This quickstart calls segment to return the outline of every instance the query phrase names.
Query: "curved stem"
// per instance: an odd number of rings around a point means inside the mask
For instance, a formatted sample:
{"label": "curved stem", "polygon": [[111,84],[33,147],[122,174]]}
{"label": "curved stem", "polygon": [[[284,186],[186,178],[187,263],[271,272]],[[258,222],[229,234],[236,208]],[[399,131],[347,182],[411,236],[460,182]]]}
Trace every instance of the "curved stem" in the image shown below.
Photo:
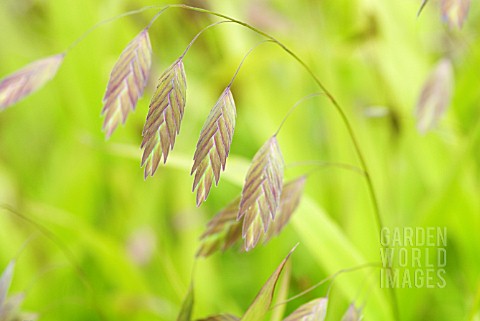
{"label": "curved stem", "polygon": [[[326,282],[335,280],[335,278],[341,274],[355,271],[366,268],[373,267],[381,267],[381,263],[366,263],[361,265],[352,267],[350,268],[342,269],[327,277],[314,285],[303,291],[286,300],[282,302],[280,302],[273,306],[272,309],[280,305],[286,304],[314,290],[320,286],[326,283]],[[328,298],[328,293],[327,296]]]}
{"label": "curved stem", "polygon": [[151,20],[145,29],[150,29],[153,24],[164,11],[168,9],[168,7],[166,7],[162,9],[158,12],[157,13]]}
{"label": "curved stem", "polygon": [[249,51],[245,54],[237,68],[230,82],[227,87],[231,87],[239,72],[248,56],[259,46],[264,43],[269,42],[271,42],[271,40],[267,39],[268,40],[264,40],[256,44],[248,50]]}
{"label": "curved stem", "polygon": [[[358,158],[364,171],[368,187],[369,193],[371,197],[374,208],[376,221],[379,232],[383,226],[377,197],[366,161],[350,122],[346,114],[334,97],[327,89],[307,64],[288,47],[274,37],[256,28],[249,24],[226,15],[205,9],[182,4],[174,4],[165,6],[153,5],[138,10],[130,11],[115,17],[99,22],[88,30],[70,45],[65,52],[68,52],[98,27],[126,16],[137,14],[152,9],[161,8],[146,28],[150,27],[151,25],[159,15],[169,8],[183,8],[189,10],[208,14],[219,17],[243,26],[266,38],[279,46],[300,64],[324,93],[334,106],[339,114],[346,128],[354,146]],[[190,44],[187,49],[191,46]]]}
{"label": "curved stem", "polygon": [[[249,24],[226,15],[209,10],[183,4],[171,4],[173,5],[162,6],[160,11],[157,16],[169,8],[182,8],[188,10],[211,15],[219,17],[235,23],[245,27],[273,42],[283,49],[287,53],[302,66],[335,107],[344,125],[353,144],[356,153],[362,168],[365,173],[365,177],[368,189],[374,210],[374,216],[378,230],[378,235],[381,230],[383,225],[377,196],[366,160],[349,119],[346,114],[332,94],[323,84],[310,67],[296,54],[284,44],[272,36]],[[124,14],[103,21],[95,25],[86,32],[70,45],[65,52],[68,52],[93,31],[102,25],[125,16],[136,14],[151,9],[160,8],[160,5],[153,5],[137,10],[128,12]],[[394,289],[390,287],[395,317],[399,321],[399,312]]]}
{"label": "curved stem", "polygon": [[[366,160],[349,119],[346,114],[330,91],[326,88],[310,67],[296,54],[284,44],[272,36],[260,30],[249,24],[226,15],[205,9],[182,4],[177,4],[175,5],[170,5],[171,8],[181,8],[197,12],[204,13],[226,19],[243,26],[268,39],[275,43],[280,47],[302,66],[335,107],[342,120],[354,147],[355,151],[360,162],[361,166],[365,173],[365,178],[372,203],[374,211],[374,219],[375,219],[378,231],[378,237],[383,226],[378,199],[377,196]],[[400,320],[396,296],[394,288],[389,288],[393,307],[394,316],[396,320]]]}
{"label": "curved stem", "polygon": [[228,20],[243,26],[262,36],[263,36],[279,46],[300,64],[324,93],[334,106],[339,114],[347,130],[363,169],[366,173],[365,175],[369,191],[374,208],[375,218],[379,233],[383,226],[377,197],[366,161],[355,134],[352,126],[346,114],[332,94],[327,89],[315,74],[311,68],[304,61],[285,45],[274,37],[256,28],[249,24],[226,15],[205,9],[182,4],[168,6],[172,8],[183,8],[189,10],[208,14]]}
{"label": "curved stem", "polygon": [[229,20],[223,20],[209,25],[204,28],[198,32],[187,46],[183,53],[182,54],[179,58],[179,60],[182,60],[187,53],[191,47],[199,37],[204,32],[214,26],[224,23],[233,22]]}
{"label": "curved stem", "polygon": [[274,135],[272,136],[277,136],[280,131],[288,118],[296,109],[301,103],[313,97],[319,96],[320,95],[324,93],[313,93],[306,96],[305,96],[299,100],[292,106],[283,119]]}
{"label": "curved stem", "polygon": [[148,10],[162,8],[154,17],[150,22],[146,29],[149,29],[153,23],[163,12],[169,8],[169,6],[151,5],[153,6],[149,6],[136,10],[130,11],[108,19],[99,22],[94,25],[75,40],[72,42],[64,52],[67,53],[75,47],[89,35],[94,31],[100,27],[104,25],[124,17],[141,13]]}
{"label": "curved stem", "polygon": [[329,167],[334,167],[351,171],[361,175],[361,176],[365,176],[365,171],[362,169],[356,166],[344,163],[319,161],[314,160],[310,161],[305,161],[287,164],[286,166],[287,168],[291,167],[304,166],[314,166],[319,167],[314,170],[310,171],[303,175],[308,176],[317,170],[322,168]]}

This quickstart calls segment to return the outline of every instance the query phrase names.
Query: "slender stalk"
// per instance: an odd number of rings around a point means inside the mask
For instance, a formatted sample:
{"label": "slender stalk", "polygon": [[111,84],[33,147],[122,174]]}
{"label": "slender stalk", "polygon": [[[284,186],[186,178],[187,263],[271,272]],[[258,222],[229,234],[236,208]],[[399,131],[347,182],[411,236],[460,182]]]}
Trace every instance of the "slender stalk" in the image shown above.
{"label": "slender stalk", "polygon": [[324,94],[322,93],[313,93],[306,96],[305,96],[299,100],[292,106],[283,119],[280,124],[277,130],[274,135],[275,136],[277,136],[280,131],[285,123],[286,121],[290,116],[296,109],[300,104],[307,100],[312,98]]}
{"label": "slender stalk", "polygon": [[232,22],[229,20],[223,20],[209,25],[204,28],[198,32],[187,46],[183,53],[182,54],[179,58],[179,60],[182,60],[187,53],[191,47],[199,37],[202,34],[207,30],[211,28],[220,24],[225,23]]}
{"label": "slender stalk", "polygon": [[145,29],[147,29],[148,30],[163,12],[169,8],[164,8],[158,12],[157,13],[151,20]]}
{"label": "slender stalk", "polygon": [[[370,268],[381,267],[381,263],[366,263],[361,265],[355,266],[350,268],[342,269],[327,277],[314,285],[303,291],[284,301],[278,303],[271,308],[272,309],[280,305],[286,304],[296,299],[301,297],[306,294],[314,290],[320,286],[330,281],[334,281],[336,277],[337,277],[342,274],[359,270],[366,268]],[[329,288],[329,290],[331,286],[330,284]],[[328,298],[328,293],[327,296]]]}
{"label": "slender stalk", "polygon": [[264,40],[256,44],[248,50],[249,51],[245,54],[237,68],[231,80],[227,86],[227,87],[231,87],[239,72],[248,56],[258,47],[262,44],[266,43],[267,42],[271,42],[271,40]]}
{"label": "slender stalk", "polygon": [[[103,21],[95,25],[88,30],[68,47],[67,52],[73,48],[87,36],[99,27],[105,24],[123,17],[143,12],[150,9],[161,8],[148,26],[149,27],[161,13],[169,8],[182,8],[188,10],[215,16],[222,18],[240,25],[262,36],[278,45],[280,47],[301,65],[327,97],[337,110],[352,142],[363,171],[365,172],[365,177],[369,194],[374,208],[374,216],[379,233],[383,226],[378,199],[366,160],[349,119],[343,109],[332,94],[323,84],[310,67],[296,54],[284,44],[272,36],[249,24],[226,15],[209,10],[183,4],[173,4],[161,7],[156,5],[145,7],[141,9],[128,12],[123,14]],[[399,321],[399,312],[394,289],[390,288],[393,303],[395,318]]]}
{"label": "slender stalk", "polygon": [[350,171],[362,175],[360,176],[364,176],[365,174],[364,170],[356,166],[344,163],[334,162],[329,162],[313,160],[311,161],[305,161],[287,164],[285,168],[289,168],[301,166],[313,166],[318,167],[306,173],[305,176],[308,176],[312,174],[320,169],[325,168],[329,168],[333,167]]}
{"label": "slender stalk", "polygon": [[86,31],[70,44],[68,48],[63,52],[65,53],[69,52],[94,31],[100,27],[104,25],[117,20],[124,17],[133,15],[141,13],[148,10],[162,8],[154,17],[150,22],[146,28],[149,29],[153,23],[163,12],[169,8],[169,6],[164,6],[162,7],[158,5],[151,5],[153,6],[148,6],[137,10],[129,11],[111,18],[106,19],[97,23],[90,28]]}

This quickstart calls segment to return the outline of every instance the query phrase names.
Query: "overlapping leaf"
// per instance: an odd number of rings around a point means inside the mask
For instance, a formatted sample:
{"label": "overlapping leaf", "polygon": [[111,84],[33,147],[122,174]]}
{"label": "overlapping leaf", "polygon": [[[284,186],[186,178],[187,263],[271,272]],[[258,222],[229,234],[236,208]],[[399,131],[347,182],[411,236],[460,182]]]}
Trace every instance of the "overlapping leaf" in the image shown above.
{"label": "overlapping leaf", "polygon": [[327,298],[318,298],[307,303],[301,306],[286,318],[285,317],[284,321],[321,321],[325,320],[327,310],[328,300]]}
{"label": "overlapping leaf", "polygon": [[230,87],[226,87],[219,99],[211,111],[201,131],[194,156],[194,163],[190,174],[195,174],[193,186],[193,191],[197,188],[196,202],[198,206],[206,200],[213,182],[217,185],[220,177],[220,172],[225,169],[226,161],[229,153],[235,126],[236,109]]}
{"label": "overlapping leaf", "polygon": [[450,27],[458,26],[460,28],[462,27],[468,15],[470,7],[470,0],[442,0],[441,4],[442,16],[444,20],[448,23]]}
{"label": "overlapping leaf", "polygon": [[278,235],[289,221],[292,215],[298,206],[302,197],[306,179],[305,175],[300,177],[285,184],[283,186],[280,199],[280,205],[274,220],[272,221],[265,237],[264,242],[268,242],[272,237]]}
{"label": "overlapping leaf", "polygon": [[201,237],[201,246],[197,253],[197,256],[207,257],[208,256],[219,250],[225,251],[231,247],[241,238],[242,222],[236,220],[239,208],[240,198],[238,197],[223,209],[207,224],[207,228]]}
{"label": "overlapping leaf", "polygon": [[[237,221],[237,215],[239,210],[240,200],[239,196],[223,209],[207,224],[207,228],[201,237],[201,245],[199,250],[196,255],[206,257],[219,250],[224,251],[233,246],[241,237],[243,219]],[[284,184],[281,192],[280,203],[275,218],[271,223],[264,239],[264,243],[268,242],[272,236],[278,235],[288,222],[298,206],[302,196],[306,179],[305,175],[300,177]]]}
{"label": "overlapping leaf", "polygon": [[297,246],[295,246],[280,264],[264,285],[256,297],[243,316],[242,315],[241,321],[255,321],[264,320],[264,317],[269,309],[272,301],[276,285],[281,273],[285,266],[289,258]]}
{"label": "overlapping leaf", "polygon": [[183,117],[186,100],[186,77],[182,60],[178,59],[165,71],[159,79],[157,88],[149,106],[149,110],[142,134],[143,138],[141,146],[143,150],[142,162],[142,166],[145,166],[145,178],[155,173],[162,157],[165,164],[169,152],[173,147],[175,142],[176,136],[179,132],[181,122]]}
{"label": "overlapping leaf", "polygon": [[193,284],[191,283],[189,287],[189,289],[182,303],[182,306],[180,312],[178,316],[177,321],[191,321],[192,311],[193,311],[194,299],[194,293]]}
{"label": "overlapping leaf", "polygon": [[237,220],[244,218],[242,230],[242,236],[245,240],[245,249],[248,250],[256,246],[262,233],[266,232],[270,224],[274,217],[280,202],[280,197],[282,189],[283,173],[283,158],[276,138],[274,135],[266,142],[256,154],[248,171],[243,189]]}
{"label": "overlapping leaf", "polygon": [[453,68],[449,59],[442,59],[436,66],[424,85],[419,98],[416,108],[417,128],[421,133],[425,133],[436,125],[450,103],[453,89]]}
{"label": "overlapping leaf", "polygon": [[66,54],[62,53],[36,61],[30,64],[1,80],[0,81],[0,110],[3,110],[36,91],[55,76]]}
{"label": "overlapping leaf", "polygon": [[353,303],[349,305],[349,307],[343,316],[341,320],[342,321],[360,321],[362,316],[361,311],[361,309],[357,309]]}
{"label": "overlapping leaf", "polygon": [[271,309],[272,313],[271,314],[270,321],[282,321],[286,308],[287,308],[286,301],[288,301],[288,295],[289,293],[292,274],[292,261],[286,263],[284,270],[280,279],[279,279],[276,292],[275,297],[271,304],[272,305]]}
{"label": "overlapping leaf", "polygon": [[222,315],[211,316],[207,318],[199,320],[196,321],[237,321],[241,320],[237,317],[229,314],[220,314]]}
{"label": "overlapping leaf", "polygon": [[121,122],[124,124],[130,112],[134,110],[139,99],[142,95],[147,83],[152,60],[152,50],[147,27],[139,33],[127,46],[122,52],[111,73],[103,100],[103,105],[102,113],[105,117],[103,125],[103,129],[106,133],[106,138],[110,137],[113,132]]}

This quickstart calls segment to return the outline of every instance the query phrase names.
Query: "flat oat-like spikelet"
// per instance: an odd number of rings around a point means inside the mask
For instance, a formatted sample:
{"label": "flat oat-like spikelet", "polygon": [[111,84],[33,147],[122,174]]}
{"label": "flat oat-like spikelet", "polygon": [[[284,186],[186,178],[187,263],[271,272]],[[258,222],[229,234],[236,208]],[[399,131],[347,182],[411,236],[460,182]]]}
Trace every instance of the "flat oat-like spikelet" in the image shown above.
{"label": "flat oat-like spikelet", "polygon": [[323,321],[325,318],[327,310],[328,300],[327,298],[320,298],[311,301],[301,306],[286,318],[282,321]]}
{"label": "flat oat-like spikelet", "polygon": [[445,58],[438,63],[433,71],[424,85],[416,107],[417,129],[423,134],[434,127],[435,127],[441,117],[450,103],[453,89],[453,68],[450,60]]}
{"label": "flat oat-like spikelet", "polygon": [[274,220],[272,222],[265,236],[264,243],[268,242],[272,237],[278,235],[289,221],[292,215],[298,206],[302,197],[305,184],[306,180],[306,176],[302,176],[283,185],[282,191],[280,199],[280,204]]}
{"label": "flat oat-like spikelet", "polygon": [[242,221],[237,221],[236,218],[238,214],[240,201],[240,197],[238,197],[218,213],[207,225],[207,230],[202,235],[200,248],[197,253],[197,256],[202,257],[207,257],[219,250],[225,251],[234,245],[241,237],[242,225]]}
{"label": "flat oat-like spikelet", "polygon": [[462,27],[468,15],[470,7],[470,0],[442,0],[441,4],[442,16],[444,21],[448,23],[450,27],[458,26],[460,28]]}
{"label": "flat oat-like spikelet", "polygon": [[143,138],[141,146],[143,153],[141,165],[145,167],[145,178],[150,175],[153,176],[157,169],[162,156],[165,164],[169,151],[173,148],[176,136],[179,133],[181,121],[183,117],[186,100],[186,78],[182,59],[178,59],[165,71],[159,79],[157,88],[149,106],[149,110],[143,130]]}
{"label": "flat oat-like spikelet", "polygon": [[102,113],[105,117],[103,127],[108,139],[120,123],[124,124],[130,112],[134,110],[139,99],[142,95],[147,83],[152,60],[152,50],[147,27],[132,40],[122,52],[111,73],[103,100],[103,105]]}
{"label": "flat oat-like spikelet", "polygon": [[60,66],[64,59],[65,54],[61,53],[56,55],[41,59],[30,64],[1,80],[0,81],[0,110],[3,110],[36,91],[55,76]]}
{"label": "flat oat-like spikelet", "polygon": [[194,156],[194,163],[190,174],[195,174],[193,186],[192,190],[197,189],[196,201],[197,207],[206,200],[213,182],[217,185],[220,177],[221,170],[225,170],[226,161],[230,150],[230,146],[233,138],[235,124],[236,110],[234,100],[229,86],[223,92],[215,105],[212,109],[201,131]]}
{"label": "flat oat-like spikelet", "polygon": [[[240,196],[230,203],[208,222],[206,231],[201,235],[201,246],[197,253],[197,256],[207,257],[217,251],[226,251],[241,239],[242,231],[243,219],[237,220],[240,204]],[[284,184],[281,192],[280,203],[275,218],[270,224],[269,228],[264,238],[264,243],[267,243],[273,236],[278,235],[288,222],[299,204],[302,196],[306,179],[305,175]]]}
{"label": "flat oat-like spikelet", "polygon": [[275,217],[276,212],[280,202],[280,198],[282,190],[283,172],[283,158],[276,137],[272,136],[261,148],[254,157],[251,165],[247,173],[242,193],[239,212],[236,220],[244,218],[242,230],[242,236],[245,240],[245,250],[247,251],[255,247],[259,240],[262,233],[267,231],[270,223]]}

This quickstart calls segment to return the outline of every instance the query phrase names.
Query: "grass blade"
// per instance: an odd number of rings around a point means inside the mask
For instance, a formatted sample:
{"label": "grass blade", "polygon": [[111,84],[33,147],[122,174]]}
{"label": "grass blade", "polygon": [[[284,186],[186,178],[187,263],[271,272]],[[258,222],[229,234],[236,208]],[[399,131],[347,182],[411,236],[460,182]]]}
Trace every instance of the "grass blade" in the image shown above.
{"label": "grass blade", "polygon": [[193,284],[191,283],[187,294],[183,301],[182,305],[177,321],[191,321],[194,302],[194,295]]}
{"label": "grass blade", "polygon": [[275,302],[272,302],[272,312],[271,316],[270,321],[282,321],[286,308],[286,304],[279,304],[284,302],[288,299],[288,295],[290,287],[290,283],[292,271],[292,265],[290,260],[286,265],[283,273],[279,283],[277,292],[275,296]]}
{"label": "grass blade", "polygon": [[419,9],[417,13],[417,17],[420,16],[421,13],[428,2],[428,0],[423,0]]}
{"label": "grass blade", "polygon": [[201,131],[194,156],[194,164],[190,173],[195,174],[193,186],[193,191],[197,189],[196,203],[199,207],[201,203],[206,200],[213,182],[217,185],[220,177],[220,171],[225,170],[226,160],[229,154],[231,144],[233,137],[235,125],[236,111],[235,105],[230,87],[226,87],[219,99],[211,111]]}
{"label": "grass blade", "polygon": [[153,176],[157,169],[162,156],[165,164],[169,151],[173,148],[176,136],[179,133],[181,121],[183,117],[186,100],[186,79],[183,62],[180,58],[172,64],[162,75],[159,80],[157,88],[149,106],[149,110],[142,134],[143,138],[141,146],[143,153],[141,165],[145,167],[145,178],[150,175]]}
{"label": "grass blade", "polygon": [[272,301],[275,288],[280,275],[293,251],[296,249],[296,245],[289,253],[286,257],[280,264],[264,285],[246,312],[241,319],[241,321],[258,321],[263,319],[270,307]]}
{"label": "grass blade", "polygon": [[30,64],[1,80],[0,81],[0,111],[5,109],[41,88],[41,87],[55,76],[64,58],[65,54],[63,53],[38,60]]}
{"label": "grass blade", "polygon": [[276,138],[274,135],[264,144],[254,157],[251,165],[247,173],[241,199],[237,220],[244,218],[242,232],[242,236],[245,241],[245,248],[247,251],[255,247],[259,240],[262,233],[266,233],[271,222],[275,217],[276,212],[280,202],[280,197],[282,189],[283,173],[283,158]]}
{"label": "grass blade", "polygon": [[142,95],[147,84],[149,74],[152,60],[152,50],[149,36],[148,29],[144,29],[126,46],[112,70],[105,94],[103,100],[103,105],[102,113],[105,117],[103,125],[103,129],[106,133],[108,139],[120,123],[124,124],[130,112],[134,110],[139,99]]}

